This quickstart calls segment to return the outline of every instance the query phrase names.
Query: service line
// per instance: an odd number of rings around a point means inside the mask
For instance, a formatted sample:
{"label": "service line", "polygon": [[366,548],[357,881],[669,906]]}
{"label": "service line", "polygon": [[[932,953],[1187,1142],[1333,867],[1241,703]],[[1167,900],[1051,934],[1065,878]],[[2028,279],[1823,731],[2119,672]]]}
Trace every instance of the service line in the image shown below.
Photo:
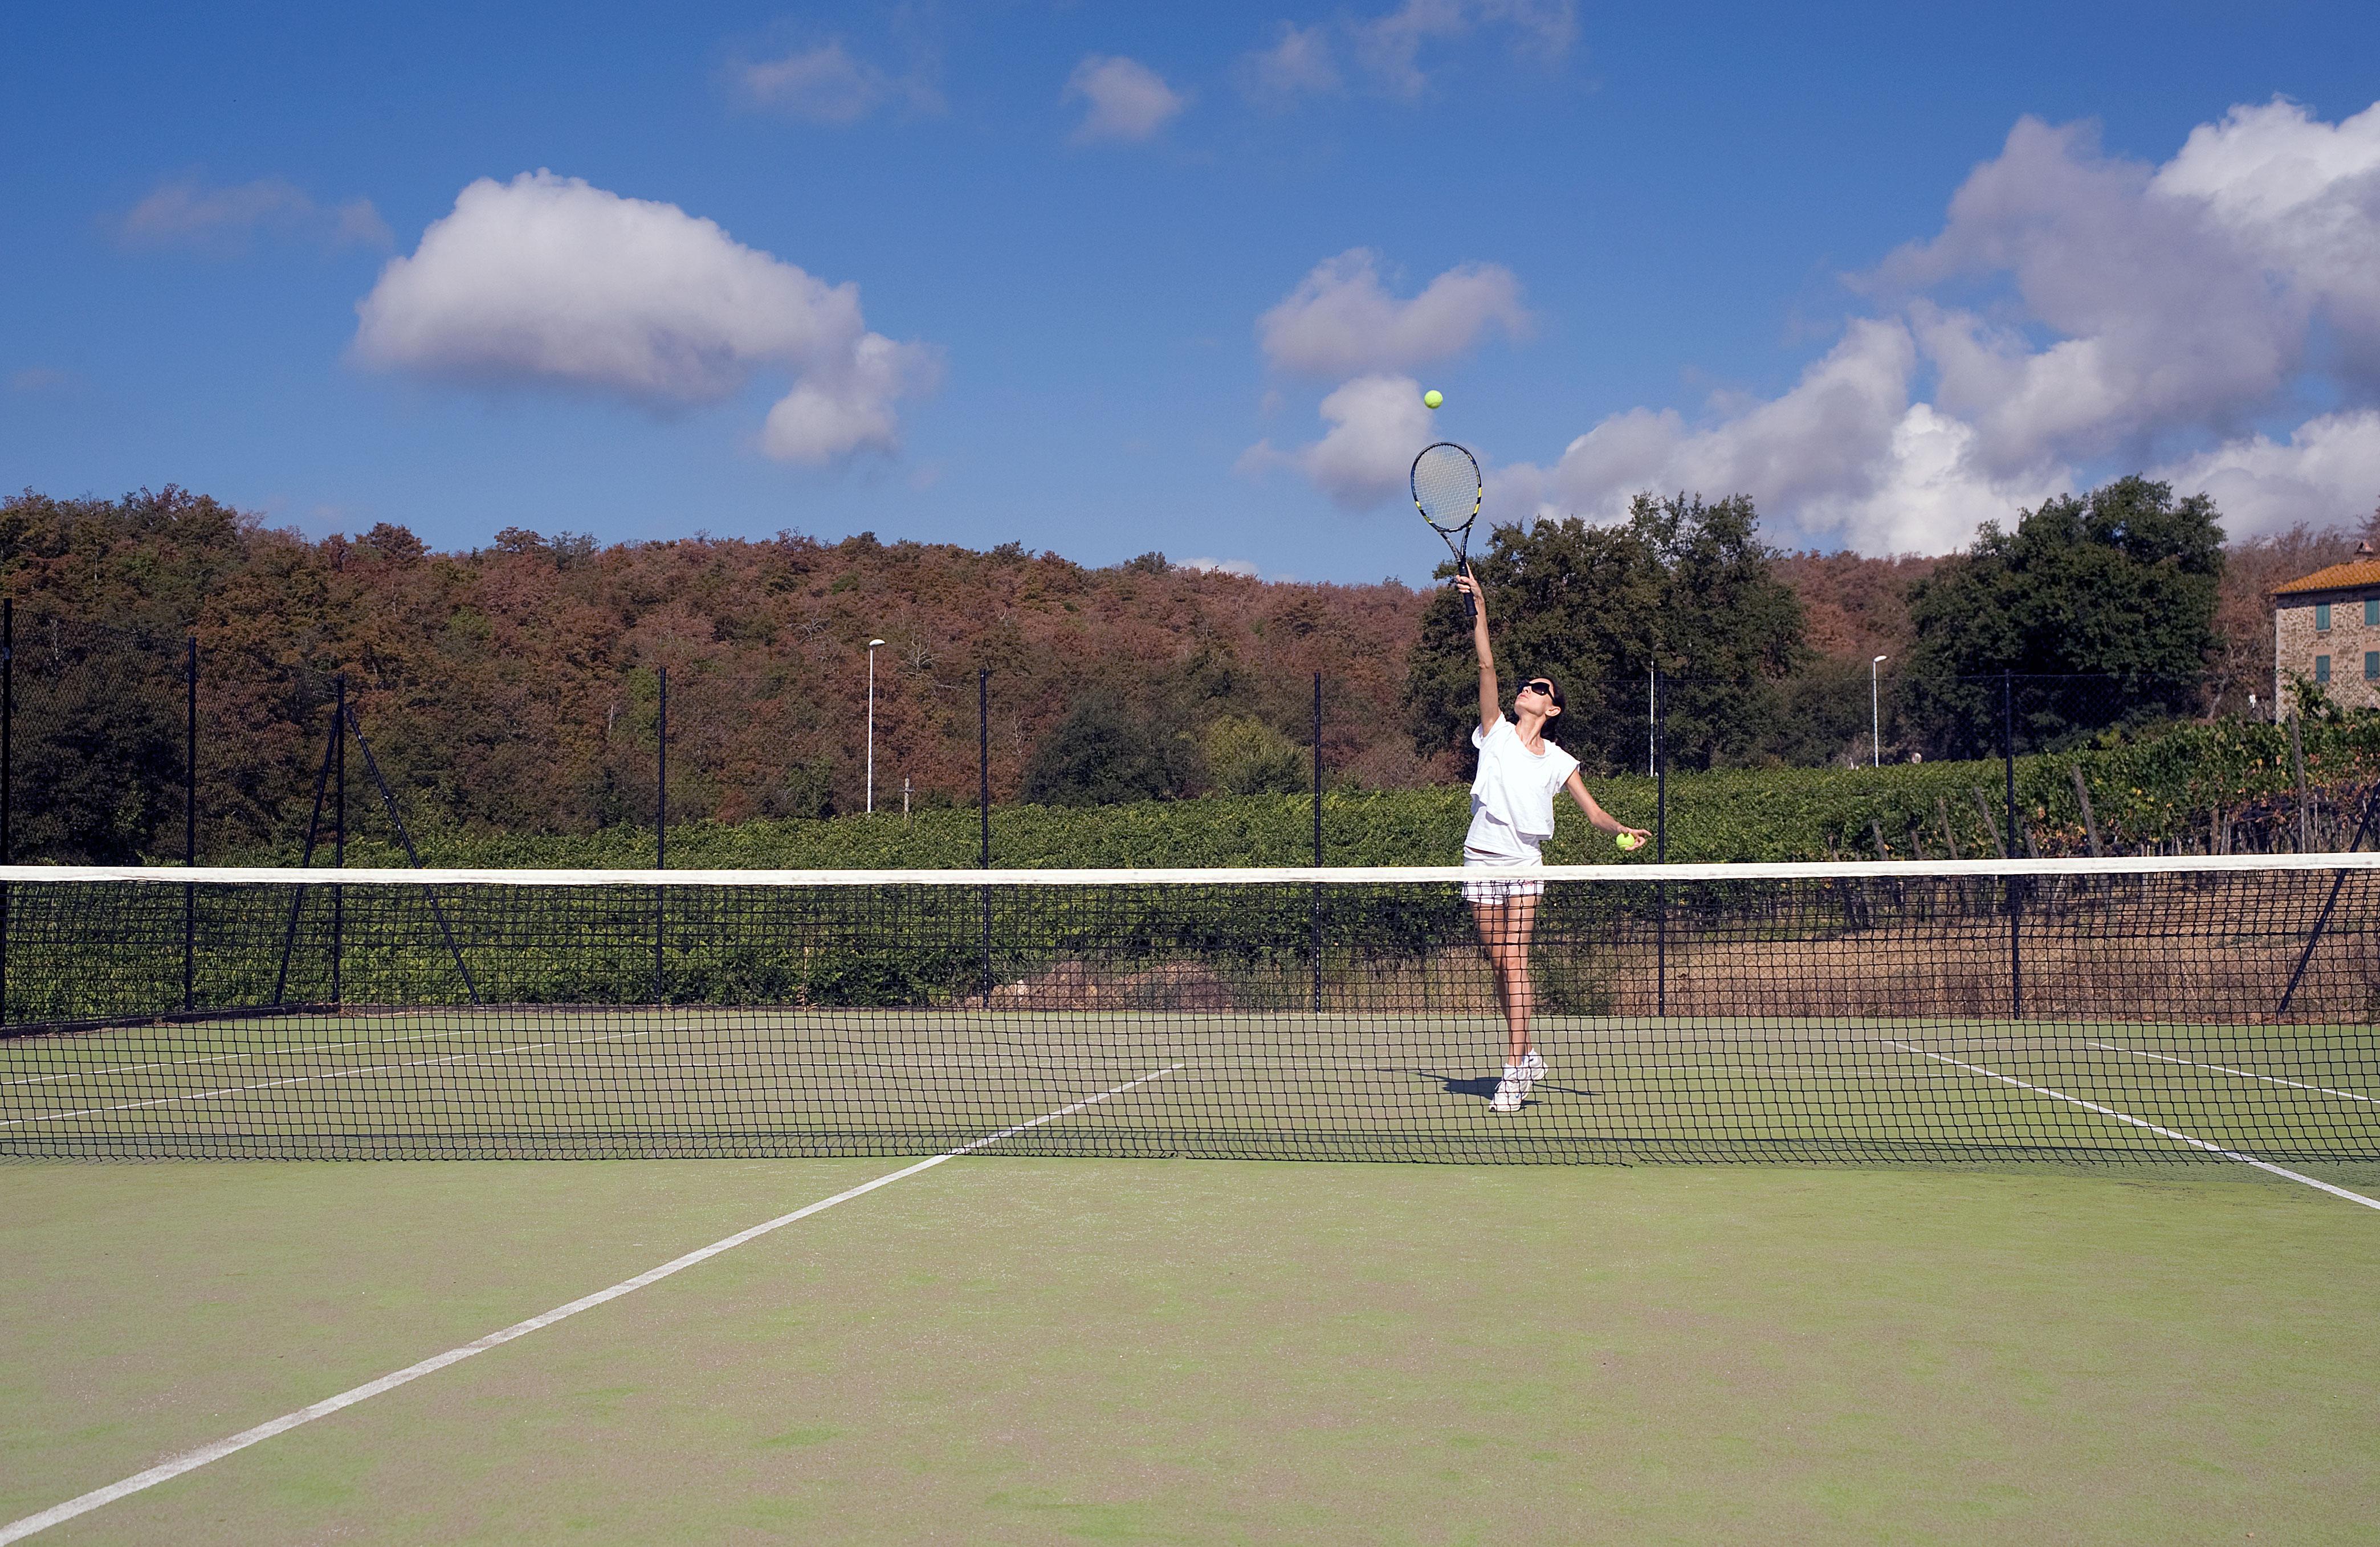
{"label": "service line", "polygon": [[2379,1212],[2380,1201],[2248,1154],[2146,1120],[2093,1102],[1888,1037],[1886,1045],[1974,1073],[2028,1092],[2057,1099],[2218,1155],[2228,1158]]}

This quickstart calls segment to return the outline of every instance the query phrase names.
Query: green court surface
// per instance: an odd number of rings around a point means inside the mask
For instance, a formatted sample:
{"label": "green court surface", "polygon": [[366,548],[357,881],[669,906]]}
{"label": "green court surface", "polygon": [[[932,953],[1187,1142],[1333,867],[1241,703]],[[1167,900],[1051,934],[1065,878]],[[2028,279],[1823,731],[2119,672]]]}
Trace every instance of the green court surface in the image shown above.
{"label": "green court surface", "polygon": [[964,1145],[1013,1125],[1036,1124],[1002,1141],[1009,1154],[1462,1161],[1785,1158],[1962,1160],[2207,1156],[2209,1145],[2288,1163],[2380,1160],[2380,1043],[2360,1027],[1868,1019],[1540,1017],[1536,1031],[1552,1068],[1516,1117],[1489,1112],[1500,1026],[1480,1016],[800,1009],[747,1010],[516,1007],[219,1020],[18,1036],[0,1042],[0,1155],[573,1157],[917,1155]]}
{"label": "green court surface", "polygon": [[[1514,1166],[1042,1159],[987,1154],[953,1161],[777,1229],[665,1279],[43,1531],[40,1542],[699,1541],[2340,1542],[2368,1541],[2380,1499],[2380,1213],[2241,1165]],[[0,1526],[460,1345],[898,1167],[847,1158],[468,1165],[16,1164],[0,1167],[0,1287],[10,1347],[0,1365]],[[2372,1192],[2380,1166],[2327,1166],[2324,1178]]]}

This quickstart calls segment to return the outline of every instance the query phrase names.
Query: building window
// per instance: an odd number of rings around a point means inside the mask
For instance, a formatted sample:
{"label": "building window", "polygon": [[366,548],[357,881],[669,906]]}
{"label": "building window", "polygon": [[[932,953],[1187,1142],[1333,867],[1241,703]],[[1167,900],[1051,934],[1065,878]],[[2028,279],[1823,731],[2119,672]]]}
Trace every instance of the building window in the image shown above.
{"label": "building window", "polygon": [[2380,651],[2366,651],[2364,657],[2364,664],[2363,674],[2366,682],[2380,681]]}
{"label": "building window", "polygon": [[2363,605],[2364,615],[2363,620],[2366,626],[2380,627],[2380,598],[2365,598]]}
{"label": "building window", "polygon": [[2326,654],[2316,656],[2314,665],[2314,679],[2317,683],[2327,683],[2331,679],[2331,657]]}
{"label": "building window", "polygon": [[2318,632],[2327,632],[2332,628],[2331,610],[2331,604],[2322,603],[2315,606],[2315,626]]}

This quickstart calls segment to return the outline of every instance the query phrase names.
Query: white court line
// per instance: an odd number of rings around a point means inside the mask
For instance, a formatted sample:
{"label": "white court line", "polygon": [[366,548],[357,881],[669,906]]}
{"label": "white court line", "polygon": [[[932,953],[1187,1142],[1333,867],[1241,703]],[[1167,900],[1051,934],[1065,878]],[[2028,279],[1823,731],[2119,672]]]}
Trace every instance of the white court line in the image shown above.
{"label": "white court line", "polygon": [[2380,1201],[2215,1143],[2081,1098],[1892,1039],[1883,1039],[1888,1045],[1975,1073],[2028,1092],[2052,1097],[2310,1187],[2349,1202],[2380,1211]]}
{"label": "white court line", "polygon": [[2314,1092],[2368,1104],[2380,1104],[2380,1098],[2331,1087],[2265,1075],[2228,1066],[2216,1065],[2099,1042],[2088,1042],[2087,1045],[2102,1050],[2113,1051],[2134,1057],[2226,1073],[2243,1078]]}
{"label": "white court line", "polygon": [[625,1280],[298,1410],[189,1452],[115,1482],[0,1527],[0,1547],[218,1460],[266,1440],[628,1294],[784,1227],[956,1158],[1075,1113],[1186,1067],[1176,1063],[747,1228]]}
{"label": "white court line", "polygon": [[251,1092],[365,1074],[468,1061],[483,1058],[537,1051],[558,1046],[638,1037],[650,1033],[640,1031],[464,1052],[438,1057],[312,1073],[195,1093],[183,1093],[146,1099],[0,1120],[0,1129],[120,1111],[150,1108],[185,1101],[208,1100]]}

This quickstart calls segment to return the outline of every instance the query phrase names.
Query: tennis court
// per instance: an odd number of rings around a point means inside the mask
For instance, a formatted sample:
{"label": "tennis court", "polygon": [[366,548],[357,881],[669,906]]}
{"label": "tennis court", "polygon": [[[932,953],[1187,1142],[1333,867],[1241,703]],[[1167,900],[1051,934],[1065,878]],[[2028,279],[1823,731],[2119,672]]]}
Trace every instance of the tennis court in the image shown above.
{"label": "tennis court", "polygon": [[[12,1201],[0,1250],[18,1350],[0,1375],[0,1541],[434,1540],[2360,1541],[2378,1504],[2380,1058],[2372,1036],[2369,867],[2155,875],[2138,864],[2103,876],[1797,875],[1717,889],[1685,876],[1548,898],[1538,1038],[1549,1068],[1517,1115],[1488,1110],[1502,1029],[1436,878],[1153,888],[1146,881],[699,889],[657,924],[650,887],[530,888],[419,884],[93,881],[92,905],[19,898],[9,1003],[156,1002],[161,1014],[21,1024],[0,1043],[0,1149]],[[280,978],[297,1002],[177,1010],[177,993]],[[667,981],[742,1003],[638,1003],[664,923]],[[525,983],[614,989],[607,1002],[492,1002]],[[333,975],[351,996],[407,985],[402,1007],[317,999]],[[80,1000],[25,974],[81,959]],[[267,1165],[245,1156],[380,1158],[367,1166]]]}
{"label": "tennis court", "polygon": [[2288,1161],[2380,1161],[2380,1046],[2360,1027],[2293,1026],[2277,1041],[2265,1028],[1964,1021],[1678,1021],[1547,1017],[1536,1028],[1552,1070],[1517,1118],[1488,1112],[1499,1024],[1482,1018],[1180,1014],[697,1011],[513,1008],[283,1017],[20,1036],[0,1044],[0,1143],[54,1154],[335,1158],[908,1154],[939,1153],[1083,1099],[1093,1105],[1002,1142],[1012,1153],[1154,1157],[1579,1161],[1671,1158],[1941,1159],[2216,1155],[2190,1141]]}

